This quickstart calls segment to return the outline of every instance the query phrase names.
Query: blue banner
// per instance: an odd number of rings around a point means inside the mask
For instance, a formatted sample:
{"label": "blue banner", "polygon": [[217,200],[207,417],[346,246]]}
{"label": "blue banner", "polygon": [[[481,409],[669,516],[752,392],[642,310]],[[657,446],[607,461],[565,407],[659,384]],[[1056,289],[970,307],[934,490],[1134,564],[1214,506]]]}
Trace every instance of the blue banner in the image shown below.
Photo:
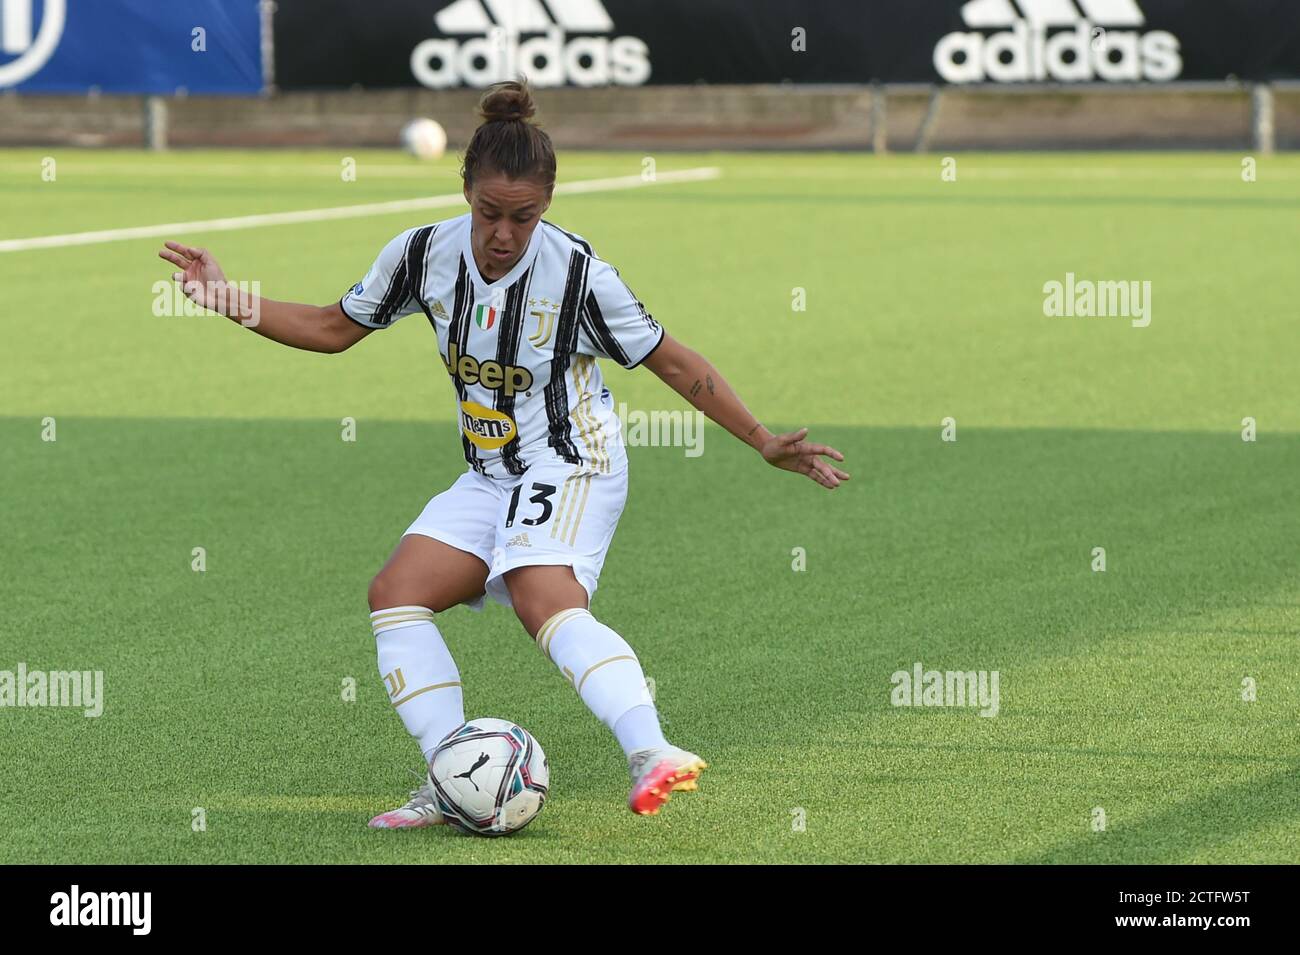
{"label": "blue banner", "polygon": [[263,90],[259,0],[0,0],[0,90],[14,88],[21,92],[78,93],[96,90],[108,93],[149,94],[255,94]]}

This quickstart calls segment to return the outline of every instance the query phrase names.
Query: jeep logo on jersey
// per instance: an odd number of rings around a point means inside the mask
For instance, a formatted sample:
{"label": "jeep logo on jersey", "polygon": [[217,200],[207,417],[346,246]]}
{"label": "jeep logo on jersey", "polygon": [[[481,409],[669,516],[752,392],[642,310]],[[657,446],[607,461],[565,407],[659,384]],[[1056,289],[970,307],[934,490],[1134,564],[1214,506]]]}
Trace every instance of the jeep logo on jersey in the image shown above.
{"label": "jeep logo on jersey", "polygon": [[502,390],[507,397],[513,397],[516,393],[527,390],[532,386],[533,376],[527,368],[513,365],[503,365],[493,360],[480,362],[472,356],[461,354],[455,342],[449,344],[448,354],[443,360],[448,372],[467,385],[477,384],[491,390]]}
{"label": "jeep logo on jersey", "polygon": [[[641,38],[613,35],[614,25],[601,0],[497,0],[455,0],[433,16],[438,30],[448,38],[428,38],[416,46],[411,55],[411,72],[422,85],[436,89],[466,85],[480,88],[524,74],[535,87],[555,87],[569,83],[580,86],[642,85],[651,74],[648,46]],[[468,35],[464,40],[450,38]]]}
{"label": "jeep logo on jersey", "polygon": [[1143,26],[1146,20],[1136,0],[1014,0],[970,0],[960,10],[965,25],[983,31],[999,28],[1000,32],[952,32],[940,39],[933,52],[933,67],[949,83],[1046,81],[1077,82],[1099,80],[1116,82],[1146,80],[1167,81],[1178,77],[1183,69],[1178,38],[1165,31],[1141,32],[1130,28]]}
{"label": "jeep logo on jersey", "polygon": [[16,86],[34,75],[50,60],[62,36],[65,23],[65,0],[43,0],[38,29],[36,23],[36,0],[0,0],[0,88]]}
{"label": "jeep logo on jersey", "polygon": [[482,450],[495,450],[500,448],[516,436],[517,427],[513,419],[501,412],[487,408],[473,402],[466,401],[461,403],[461,423],[463,432],[469,441]]}

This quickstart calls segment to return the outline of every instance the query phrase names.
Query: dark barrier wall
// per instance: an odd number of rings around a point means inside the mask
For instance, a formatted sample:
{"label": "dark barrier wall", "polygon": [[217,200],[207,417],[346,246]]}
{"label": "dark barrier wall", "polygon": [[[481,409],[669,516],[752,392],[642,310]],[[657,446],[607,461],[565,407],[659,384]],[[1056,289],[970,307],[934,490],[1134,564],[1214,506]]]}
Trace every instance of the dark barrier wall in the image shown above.
{"label": "dark barrier wall", "polygon": [[538,86],[720,83],[999,82],[1149,81],[1300,78],[1300,0],[802,0],[326,0],[278,0],[275,28],[278,84],[286,89],[424,86],[432,88],[480,87],[522,71]]}
{"label": "dark barrier wall", "polygon": [[15,88],[21,92],[78,93],[96,89],[108,93],[173,93],[180,89],[197,94],[254,94],[263,89],[260,20],[257,0],[0,0],[0,90]]}

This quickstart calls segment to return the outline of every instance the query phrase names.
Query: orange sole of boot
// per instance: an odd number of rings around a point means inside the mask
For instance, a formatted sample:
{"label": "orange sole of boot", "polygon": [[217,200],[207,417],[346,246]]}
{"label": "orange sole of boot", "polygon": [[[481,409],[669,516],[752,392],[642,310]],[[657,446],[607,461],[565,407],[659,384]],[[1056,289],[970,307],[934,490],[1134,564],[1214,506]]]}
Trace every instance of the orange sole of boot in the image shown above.
{"label": "orange sole of boot", "polygon": [[673,791],[694,791],[698,789],[698,776],[708,765],[702,760],[698,759],[684,765],[677,765],[666,759],[644,776],[629,795],[629,808],[639,815],[655,815],[670,799]]}

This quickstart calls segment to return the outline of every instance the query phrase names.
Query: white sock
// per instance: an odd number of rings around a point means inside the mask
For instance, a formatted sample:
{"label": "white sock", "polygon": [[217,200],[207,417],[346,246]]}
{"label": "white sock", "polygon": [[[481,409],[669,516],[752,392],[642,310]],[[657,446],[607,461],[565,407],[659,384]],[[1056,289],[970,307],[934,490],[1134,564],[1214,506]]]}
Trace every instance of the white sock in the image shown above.
{"label": "white sock", "polygon": [[416,606],[402,606],[375,611],[371,614],[372,628],[376,638],[379,668],[391,701],[408,731],[418,742],[427,764],[434,750],[446,735],[464,723],[463,697],[459,673],[454,661],[435,623],[432,609]]}
{"label": "white sock", "polygon": [[638,749],[667,745],[640,665],[633,650],[620,635],[594,618],[586,609],[574,608],[557,613],[541,627],[537,636],[538,646],[561,670],[574,686],[585,704],[615,734],[626,755]]}
{"label": "white sock", "polygon": [[614,733],[625,753],[629,755],[635,750],[668,745],[661,729],[657,712],[652,705],[637,705],[620,717],[613,728]]}

